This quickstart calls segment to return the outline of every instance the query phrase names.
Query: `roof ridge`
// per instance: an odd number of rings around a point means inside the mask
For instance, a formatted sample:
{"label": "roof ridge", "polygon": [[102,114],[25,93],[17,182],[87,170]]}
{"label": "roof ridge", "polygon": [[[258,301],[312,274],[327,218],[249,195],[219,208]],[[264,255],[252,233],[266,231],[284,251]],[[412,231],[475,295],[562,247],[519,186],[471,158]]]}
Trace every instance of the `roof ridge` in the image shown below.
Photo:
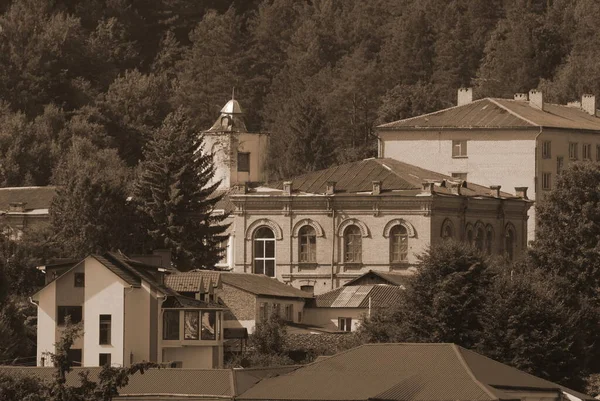
{"label": "roof ridge", "polygon": [[477,379],[475,375],[466,361],[463,356],[461,352],[462,347],[460,347],[455,344],[451,344],[451,347],[454,351],[459,361],[473,381],[489,396],[495,400],[499,398],[492,393],[486,385]]}
{"label": "roof ridge", "polygon": [[[516,117],[534,126],[538,127],[542,127],[541,125],[534,122],[522,116],[516,112],[506,107],[501,104],[494,98],[486,98],[497,106],[501,108]],[[501,99],[504,100],[511,100],[509,99]],[[544,110],[539,110],[542,111]]]}
{"label": "roof ridge", "polygon": [[432,112],[411,117],[403,119],[401,119],[386,123],[376,126],[376,128],[385,128],[391,125],[401,121],[409,121],[413,119],[435,115],[446,111],[451,110],[462,107],[485,100],[491,98],[481,98],[465,104],[457,105],[446,108]]}

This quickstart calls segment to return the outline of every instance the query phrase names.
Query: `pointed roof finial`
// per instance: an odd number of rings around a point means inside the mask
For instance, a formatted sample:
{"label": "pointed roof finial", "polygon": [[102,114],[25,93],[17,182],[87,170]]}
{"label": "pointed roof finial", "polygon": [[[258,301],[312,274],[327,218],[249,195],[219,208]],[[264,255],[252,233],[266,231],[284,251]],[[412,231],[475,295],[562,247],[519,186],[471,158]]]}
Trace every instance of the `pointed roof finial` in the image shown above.
{"label": "pointed roof finial", "polygon": [[233,87],[232,90],[232,100],[236,99],[235,98],[235,87]]}

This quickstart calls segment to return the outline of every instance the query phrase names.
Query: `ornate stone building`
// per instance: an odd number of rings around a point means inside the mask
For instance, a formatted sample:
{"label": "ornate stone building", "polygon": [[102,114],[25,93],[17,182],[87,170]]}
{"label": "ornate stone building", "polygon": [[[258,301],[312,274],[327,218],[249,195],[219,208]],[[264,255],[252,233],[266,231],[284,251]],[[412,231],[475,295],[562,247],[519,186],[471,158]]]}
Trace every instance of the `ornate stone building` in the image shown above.
{"label": "ornate stone building", "polygon": [[526,188],[516,188],[517,196],[502,192],[499,186],[484,187],[390,159],[368,159],[306,174],[289,180],[251,188],[246,184],[235,185],[229,197],[234,206],[231,245],[229,265],[237,272],[265,274],[304,290],[319,294],[338,287],[368,271],[410,273],[419,255],[432,245],[449,238],[470,242],[483,252],[501,255],[513,260],[527,245],[527,213],[532,203],[527,200]]}

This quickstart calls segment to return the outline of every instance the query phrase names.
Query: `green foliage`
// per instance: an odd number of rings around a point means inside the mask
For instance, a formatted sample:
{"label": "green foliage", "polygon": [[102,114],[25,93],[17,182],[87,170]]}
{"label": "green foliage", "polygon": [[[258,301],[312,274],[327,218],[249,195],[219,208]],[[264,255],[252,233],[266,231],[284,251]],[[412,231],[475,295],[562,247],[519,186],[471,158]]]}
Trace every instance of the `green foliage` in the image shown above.
{"label": "green foliage", "polygon": [[145,152],[145,161],[141,164],[139,176],[135,184],[134,197],[146,228],[153,241],[154,248],[166,248],[171,250],[176,265],[181,269],[200,268],[213,268],[221,256],[217,245],[228,237],[224,234],[228,226],[222,222],[228,215],[212,215],[213,208],[222,196],[214,193],[219,183],[210,183],[214,176],[214,169],[211,156],[200,152],[203,142],[192,129],[183,111],[179,110],[167,116],[160,128],[156,130]]}
{"label": "green foliage", "polygon": [[16,400],[25,401],[44,401],[48,399],[46,393],[47,383],[43,382],[36,378],[19,374],[0,373],[0,401],[12,401]]}
{"label": "green foliage", "polygon": [[284,350],[285,337],[287,333],[286,328],[281,318],[277,314],[276,312],[273,312],[266,321],[257,323],[254,332],[251,337],[251,342],[257,353],[267,355],[281,354]]}

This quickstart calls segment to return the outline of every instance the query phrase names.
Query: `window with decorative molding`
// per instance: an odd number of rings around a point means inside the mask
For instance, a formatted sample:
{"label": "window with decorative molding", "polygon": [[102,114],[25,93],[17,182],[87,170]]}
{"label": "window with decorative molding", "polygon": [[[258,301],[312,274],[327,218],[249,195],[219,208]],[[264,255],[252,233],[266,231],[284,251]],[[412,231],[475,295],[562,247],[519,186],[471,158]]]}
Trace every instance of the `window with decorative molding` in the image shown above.
{"label": "window with decorative molding", "polygon": [[344,237],[344,263],[360,263],[362,260],[362,235],[361,231],[359,227],[355,225],[350,225],[345,229],[343,239]]}
{"label": "window with decorative molding", "polygon": [[299,263],[316,263],[316,233],[314,228],[309,225],[305,225],[300,229],[298,234],[299,240]]}
{"label": "window with decorative molding", "polygon": [[275,277],[275,235],[271,229],[263,226],[257,230],[254,236],[254,274],[263,274],[271,277]]}
{"label": "window with decorative molding", "polygon": [[395,225],[390,231],[389,239],[390,241],[390,263],[399,263],[407,261],[408,251],[408,233],[406,227],[399,225]]}

